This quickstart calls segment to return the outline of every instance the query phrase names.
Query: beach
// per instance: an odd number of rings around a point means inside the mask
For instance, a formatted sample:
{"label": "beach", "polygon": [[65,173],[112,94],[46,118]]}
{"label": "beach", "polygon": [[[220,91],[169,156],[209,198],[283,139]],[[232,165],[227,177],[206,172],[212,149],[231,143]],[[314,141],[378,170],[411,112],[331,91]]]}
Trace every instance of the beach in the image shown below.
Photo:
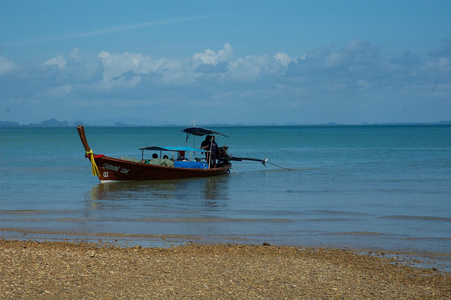
{"label": "beach", "polygon": [[190,244],[165,248],[125,247],[101,242],[97,243],[20,241],[1,239],[0,244],[0,295],[5,299],[176,299],[318,299],[449,299],[451,292],[451,276],[436,268],[424,268],[412,267],[393,256],[386,256],[382,253],[374,254],[362,254],[353,250],[293,247],[269,245]]}

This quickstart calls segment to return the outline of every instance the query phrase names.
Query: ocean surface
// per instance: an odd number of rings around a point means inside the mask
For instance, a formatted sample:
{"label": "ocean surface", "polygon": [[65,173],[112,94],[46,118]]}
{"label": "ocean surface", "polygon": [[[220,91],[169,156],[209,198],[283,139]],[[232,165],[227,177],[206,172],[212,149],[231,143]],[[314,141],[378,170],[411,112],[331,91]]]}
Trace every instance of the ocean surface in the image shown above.
{"label": "ocean surface", "polygon": [[[451,126],[294,126],[290,127],[211,127],[229,137],[217,136],[218,146],[227,145],[234,156],[268,159],[267,166],[252,161],[234,162],[232,174],[212,178],[154,182],[101,183],[93,176],[76,128],[0,128],[0,238],[51,240],[101,241],[157,246],[189,242],[270,244],[441,253],[451,254]],[[185,144],[185,136],[179,127],[106,128],[86,127],[86,133],[89,144],[96,154],[141,158],[141,147],[157,145],[178,146]],[[199,146],[203,138],[197,138],[191,146]]]}

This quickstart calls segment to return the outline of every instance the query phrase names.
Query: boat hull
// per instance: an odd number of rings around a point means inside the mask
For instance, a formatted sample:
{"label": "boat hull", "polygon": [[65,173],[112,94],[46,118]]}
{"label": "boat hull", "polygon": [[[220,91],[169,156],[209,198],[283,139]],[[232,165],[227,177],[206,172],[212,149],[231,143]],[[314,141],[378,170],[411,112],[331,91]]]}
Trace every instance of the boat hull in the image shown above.
{"label": "boat hull", "polygon": [[216,168],[206,169],[180,168],[147,164],[139,162],[135,162],[104,156],[94,155],[94,160],[99,171],[97,175],[101,182],[116,181],[134,181],[157,180],[165,180],[189,178],[218,176],[230,173],[231,164]]}

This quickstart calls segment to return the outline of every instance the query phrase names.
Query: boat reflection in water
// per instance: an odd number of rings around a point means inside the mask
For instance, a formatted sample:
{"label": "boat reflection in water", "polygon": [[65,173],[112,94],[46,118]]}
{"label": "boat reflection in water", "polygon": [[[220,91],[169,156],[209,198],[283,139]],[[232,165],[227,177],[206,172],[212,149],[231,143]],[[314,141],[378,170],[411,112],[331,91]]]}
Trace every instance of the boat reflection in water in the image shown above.
{"label": "boat reflection in water", "polygon": [[208,236],[215,236],[227,229],[231,216],[226,212],[230,211],[229,202],[231,197],[228,185],[230,177],[226,175],[205,178],[163,181],[128,182],[100,183],[93,187],[90,193],[86,193],[85,200],[86,205],[83,231],[97,234],[101,232],[103,240],[125,240],[131,244],[137,244],[145,246],[158,246],[162,243],[181,244],[193,241],[205,240]]}
{"label": "boat reflection in water", "polygon": [[175,210],[183,210],[189,208],[196,210],[202,209],[213,210],[216,208],[226,206],[229,198],[228,181],[228,176],[214,176],[216,177],[176,180],[152,181],[131,181],[115,182],[99,184],[93,187],[89,196],[86,200],[90,209],[111,210],[121,209],[126,210],[138,209],[142,211],[154,211],[161,208],[171,208]]}

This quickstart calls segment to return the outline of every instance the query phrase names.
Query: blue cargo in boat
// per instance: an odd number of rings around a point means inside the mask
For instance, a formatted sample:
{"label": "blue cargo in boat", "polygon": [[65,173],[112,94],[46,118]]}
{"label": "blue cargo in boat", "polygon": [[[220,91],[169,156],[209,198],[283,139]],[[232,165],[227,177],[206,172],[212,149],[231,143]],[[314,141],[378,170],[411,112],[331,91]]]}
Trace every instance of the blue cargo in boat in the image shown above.
{"label": "blue cargo in boat", "polygon": [[208,168],[208,164],[205,162],[198,162],[180,161],[174,161],[174,167],[183,168],[189,168],[202,169],[206,169]]}

